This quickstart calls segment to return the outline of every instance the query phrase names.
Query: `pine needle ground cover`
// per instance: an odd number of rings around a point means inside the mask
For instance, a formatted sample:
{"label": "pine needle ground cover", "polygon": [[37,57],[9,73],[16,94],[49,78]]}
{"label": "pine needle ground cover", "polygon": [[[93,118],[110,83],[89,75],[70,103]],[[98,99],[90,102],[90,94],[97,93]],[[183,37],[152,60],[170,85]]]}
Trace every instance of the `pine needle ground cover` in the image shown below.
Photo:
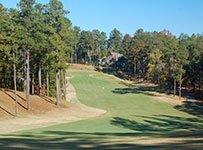
{"label": "pine needle ground cover", "polygon": [[203,119],[178,110],[174,105],[160,101],[153,97],[153,95],[142,89],[130,87],[114,77],[106,74],[90,71],[85,71],[69,70],[68,73],[71,83],[76,89],[77,96],[81,103],[90,106],[106,110],[108,112],[99,117],[70,123],[66,123],[48,127],[31,130],[12,133],[6,135],[2,135],[0,139],[0,149],[70,149],[173,149],[201,149],[203,146]]}

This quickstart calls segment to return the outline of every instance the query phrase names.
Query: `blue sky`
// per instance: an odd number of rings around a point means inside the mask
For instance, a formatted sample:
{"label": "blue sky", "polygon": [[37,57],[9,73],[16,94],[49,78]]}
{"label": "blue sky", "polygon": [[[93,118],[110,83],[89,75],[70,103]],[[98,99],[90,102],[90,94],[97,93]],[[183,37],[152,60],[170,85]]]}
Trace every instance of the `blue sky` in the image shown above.
{"label": "blue sky", "polygon": [[[61,0],[64,5],[65,9],[71,11],[67,16],[72,22],[72,24],[81,27],[82,30],[89,30],[98,29],[107,33],[111,32],[115,27],[124,34],[128,33],[131,35],[133,35],[137,29],[141,28],[150,32],[155,31],[160,31],[164,29],[170,30],[174,35],[178,36],[182,33],[186,33],[190,35],[193,33],[203,33],[203,0]],[[19,0],[0,0],[1,3],[7,8],[15,8]],[[48,3],[50,0],[36,0],[37,2],[42,3]]]}

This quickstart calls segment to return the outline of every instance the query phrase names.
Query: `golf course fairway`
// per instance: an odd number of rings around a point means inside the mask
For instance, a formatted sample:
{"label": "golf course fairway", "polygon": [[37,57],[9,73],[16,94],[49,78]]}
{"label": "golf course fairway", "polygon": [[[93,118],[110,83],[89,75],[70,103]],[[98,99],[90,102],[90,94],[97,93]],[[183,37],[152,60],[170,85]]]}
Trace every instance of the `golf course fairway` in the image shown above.
{"label": "golf course fairway", "polygon": [[106,113],[98,117],[80,121],[60,124],[44,128],[40,128],[0,135],[0,149],[21,149],[19,150],[28,149],[40,150],[43,149],[88,149],[136,149],[160,149],[164,150],[179,149],[202,149],[203,145],[203,119],[176,109],[174,104],[167,103],[157,99],[151,94],[145,90],[136,88],[129,85],[125,84],[118,79],[110,75],[98,72],[91,71],[69,70],[68,75],[70,78],[69,82],[74,86],[78,98],[80,102],[88,106],[106,110]]}

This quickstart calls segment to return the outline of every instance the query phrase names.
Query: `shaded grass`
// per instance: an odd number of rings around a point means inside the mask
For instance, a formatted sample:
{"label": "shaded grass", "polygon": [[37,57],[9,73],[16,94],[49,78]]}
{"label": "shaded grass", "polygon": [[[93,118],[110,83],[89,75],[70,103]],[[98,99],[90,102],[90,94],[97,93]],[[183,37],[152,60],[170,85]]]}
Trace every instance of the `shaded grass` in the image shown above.
{"label": "shaded grass", "polygon": [[44,148],[49,149],[175,149],[201,149],[203,141],[201,140],[183,140],[177,143],[171,142],[154,144],[152,143],[147,145],[139,143],[128,143],[128,142],[120,144],[112,141],[109,139],[119,139],[121,140],[127,138],[138,138],[142,137],[154,139],[159,138],[194,138],[203,138],[203,120],[194,116],[174,108],[174,106],[167,103],[160,102],[153,98],[147,92],[147,90],[132,88],[120,83],[117,79],[102,73],[85,71],[77,71],[75,70],[68,73],[73,77],[70,81],[76,89],[77,95],[79,100],[86,105],[107,110],[107,114],[96,118],[70,123],[66,123],[44,128],[18,132],[4,135],[0,139],[0,149],[18,149],[18,145],[22,149],[40,149]]}
{"label": "shaded grass", "polygon": [[203,103],[193,102],[184,102],[184,104],[182,105],[178,105],[174,107],[176,109],[181,111],[186,112],[193,115],[203,118]]}

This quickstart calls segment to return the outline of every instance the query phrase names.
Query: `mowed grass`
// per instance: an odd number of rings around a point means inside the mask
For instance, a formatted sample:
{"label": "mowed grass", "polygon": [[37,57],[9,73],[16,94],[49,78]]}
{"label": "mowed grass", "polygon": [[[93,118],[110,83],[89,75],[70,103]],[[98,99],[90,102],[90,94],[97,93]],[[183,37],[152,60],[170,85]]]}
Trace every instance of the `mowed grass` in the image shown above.
{"label": "mowed grass", "polygon": [[[68,73],[71,78],[70,80],[71,84],[75,87],[78,99],[84,104],[90,106],[106,110],[107,113],[99,117],[81,121],[70,123],[61,124],[49,127],[13,133],[1,136],[0,141],[0,149],[40,149],[44,148],[49,149],[170,149],[174,148],[183,149],[193,149],[195,148],[200,149],[203,145],[203,120],[196,117],[180,111],[174,108],[174,105],[162,102],[156,99],[146,91],[138,89],[130,88],[114,77],[109,75],[97,72],[83,71],[69,70]],[[166,139],[186,138],[187,136],[188,140],[182,140],[179,142],[168,142],[166,143],[158,141],[161,139]],[[149,141],[150,139],[156,141],[155,143],[151,142],[149,144],[145,144],[145,140]],[[198,140],[190,140],[190,138],[202,138]],[[129,143],[128,139],[134,140],[133,143]],[[127,143],[118,143],[125,140]],[[114,142],[115,138],[119,142]],[[139,142],[135,142],[139,139]]]}

